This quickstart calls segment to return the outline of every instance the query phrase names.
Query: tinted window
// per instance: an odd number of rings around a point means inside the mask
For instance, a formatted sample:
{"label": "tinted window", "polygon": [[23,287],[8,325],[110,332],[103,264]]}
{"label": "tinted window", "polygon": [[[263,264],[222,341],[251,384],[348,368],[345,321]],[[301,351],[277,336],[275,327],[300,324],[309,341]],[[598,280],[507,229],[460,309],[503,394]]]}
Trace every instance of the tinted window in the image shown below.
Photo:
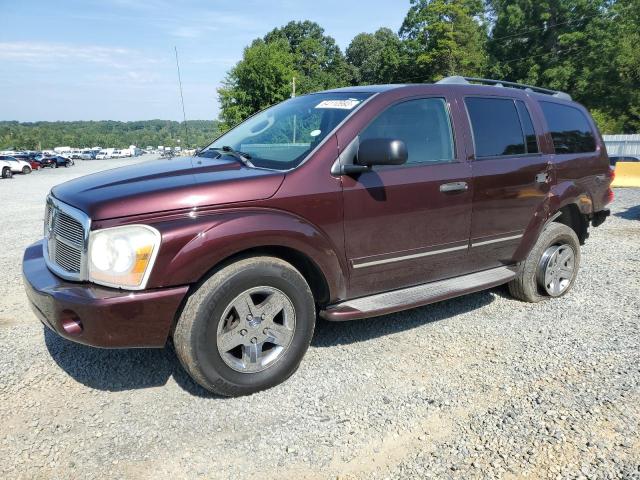
{"label": "tinted window", "polygon": [[518,100],[516,103],[517,108],[520,118],[523,131],[524,131],[526,143],[527,153],[538,153],[538,147],[537,140],[535,132],[531,118],[527,108],[523,101]]}
{"label": "tinted window", "polygon": [[444,162],[454,161],[453,138],[449,116],[446,105],[445,100],[441,98],[428,98],[408,101],[391,106],[376,118],[360,135],[361,140],[373,138],[382,138],[402,140],[407,145],[408,157],[407,163]]}
{"label": "tinted window", "polygon": [[467,97],[465,100],[473,131],[476,155],[478,157],[486,157],[522,154],[526,153],[523,134],[518,114],[513,99]]}
{"label": "tinted window", "polygon": [[579,109],[564,105],[548,102],[540,102],[547,123],[552,136],[555,149],[557,154],[594,152],[596,147],[594,136],[589,124],[585,116]]}

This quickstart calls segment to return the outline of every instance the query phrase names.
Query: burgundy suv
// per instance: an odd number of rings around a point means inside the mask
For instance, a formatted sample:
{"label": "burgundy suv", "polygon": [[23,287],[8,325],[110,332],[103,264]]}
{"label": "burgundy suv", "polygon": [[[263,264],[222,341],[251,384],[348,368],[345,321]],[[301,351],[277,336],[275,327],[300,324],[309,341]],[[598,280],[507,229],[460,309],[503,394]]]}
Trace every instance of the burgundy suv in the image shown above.
{"label": "burgundy suv", "polygon": [[289,99],[252,117],[216,140],[194,157],[159,160],[91,175],[54,187],[47,199],[43,239],[26,249],[23,266],[26,289],[33,309],[44,324],[69,340],[100,347],[163,347],[171,337],[182,365],[201,386],[223,395],[244,395],[278,384],[294,373],[311,341],[317,314],[329,321],[344,321],[387,314],[507,283],[513,296],[530,303],[567,294],[577,276],[581,245],[588,237],[588,225],[599,226],[609,213],[611,172],[604,144],[588,112],[564,93],[504,82],[450,77],[436,84],[351,87]]}

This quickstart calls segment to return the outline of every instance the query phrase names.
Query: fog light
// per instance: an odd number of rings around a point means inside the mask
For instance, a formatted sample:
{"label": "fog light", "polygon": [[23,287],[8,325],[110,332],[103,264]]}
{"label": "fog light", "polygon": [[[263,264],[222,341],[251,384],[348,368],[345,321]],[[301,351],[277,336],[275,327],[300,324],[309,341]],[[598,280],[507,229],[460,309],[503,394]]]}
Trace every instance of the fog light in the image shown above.
{"label": "fog light", "polygon": [[63,315],[61,322],[61,325],[64,331],[71,336],[76,336],[81,334],[83,330],[82,323],[78,317],[74,312],[68,310],[62,311]]}

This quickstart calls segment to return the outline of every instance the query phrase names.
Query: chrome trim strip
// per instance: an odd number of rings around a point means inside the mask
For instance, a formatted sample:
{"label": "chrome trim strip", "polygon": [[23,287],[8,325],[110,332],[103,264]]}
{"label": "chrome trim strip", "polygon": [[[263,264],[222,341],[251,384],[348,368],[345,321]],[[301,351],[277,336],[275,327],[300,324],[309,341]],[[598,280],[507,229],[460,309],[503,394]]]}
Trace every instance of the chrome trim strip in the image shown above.
{"label": "chrome trim strip", "polygon": [[472,243],[471,247],[476,247],[490,244],[502,242],[519,239],[519,238],[523,237],[523,234],[517,234],[519,235],[514,235],[506,237],[478,242]]}
{"label": "chrome trim strip", "polygon": [[402,256],[383,259],[360,263],[358,264],[353,264],[354,269],[362,268],[396,262],[419,258],[435,255],[456,251],[465,250],[468,248],[468,245],[462,245],[464,246],[451,247],[443,249],[424,252]]}

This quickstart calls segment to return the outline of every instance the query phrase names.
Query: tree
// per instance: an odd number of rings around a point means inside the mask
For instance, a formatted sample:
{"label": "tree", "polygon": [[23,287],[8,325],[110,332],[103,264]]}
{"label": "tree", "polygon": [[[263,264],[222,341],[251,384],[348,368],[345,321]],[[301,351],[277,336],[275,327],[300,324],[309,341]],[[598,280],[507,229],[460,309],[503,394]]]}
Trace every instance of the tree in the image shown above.
{"label": "tree", "polygon": [[67,145],[81,148],[98,146],[120,148],[136,145],[144,148],[149,145],[177,146],[180,139],[180,146],[188,147],[203,146],[211,142],[219,133],[219,126],[217,121],[196,120],[187,122],[189,138],[184,138],[184,122],[158,120],[126,122],[104,121],[43,122],[23,123],[12,121],[0,121],[0,149],[30,150],[51,149],[57,146]]}
{"label": "tree", "polygon": [[354,76],[354,71],[352,66],[348,64],[343,54],[333,38],[324,34],[324,29],[315,22],[307,21],[300,22],[292,21],[283,27],[274,29],[263,38],[267,43],[282,39],[288,43],[290,53],[294,56],[294,67],[297,73],[297,90],[301,93],[307,93],[320,90],[345,86],[351,84]]}
{"label": "tree", "polygon": [[244,50],[243,59],[229,72],[222,86],[218,91],[221,107],[221,117],[224,129],[228,129],[254,113],[289,97],[291,93],[291,82],[296,73],[294,66],[295,62],[295,57],[290,51],[289,45],[285,39],[277,39],[267,42],[261,39],[257,39],[252,44]]}
{"label": "tree", "polygon": [[393,31],[387,28],[381,28],[372,34],[364,33],[356,35],[346,50],[346,59],[356,69],[355,83],[364,85],[373,84],[385,84],[400,81],[403,76],[402,70],[405,62],[402,41]]}
{"label": "tree", "polygon": [[640,20],[640,3],[636,0],[540,0],[490,0],[491,15],[495,20],[489,47],[492,63],[491,74],[498,77],[565,91],[594,111],[600,127],[606,132],[634,131],[640,127],[640,96],[639,89],[640,55],[637,47],[640,37],[637,25]]}
{"label": "tree", "polygon": [[484,15],[484,6],[482,0],[411,0],[411,6],[400,30],[400,35],[406,42],[413,66],[406,81],[433,81],[449,75],[478,76],[484,73],[487,65],[486,43],[487,37]]}

